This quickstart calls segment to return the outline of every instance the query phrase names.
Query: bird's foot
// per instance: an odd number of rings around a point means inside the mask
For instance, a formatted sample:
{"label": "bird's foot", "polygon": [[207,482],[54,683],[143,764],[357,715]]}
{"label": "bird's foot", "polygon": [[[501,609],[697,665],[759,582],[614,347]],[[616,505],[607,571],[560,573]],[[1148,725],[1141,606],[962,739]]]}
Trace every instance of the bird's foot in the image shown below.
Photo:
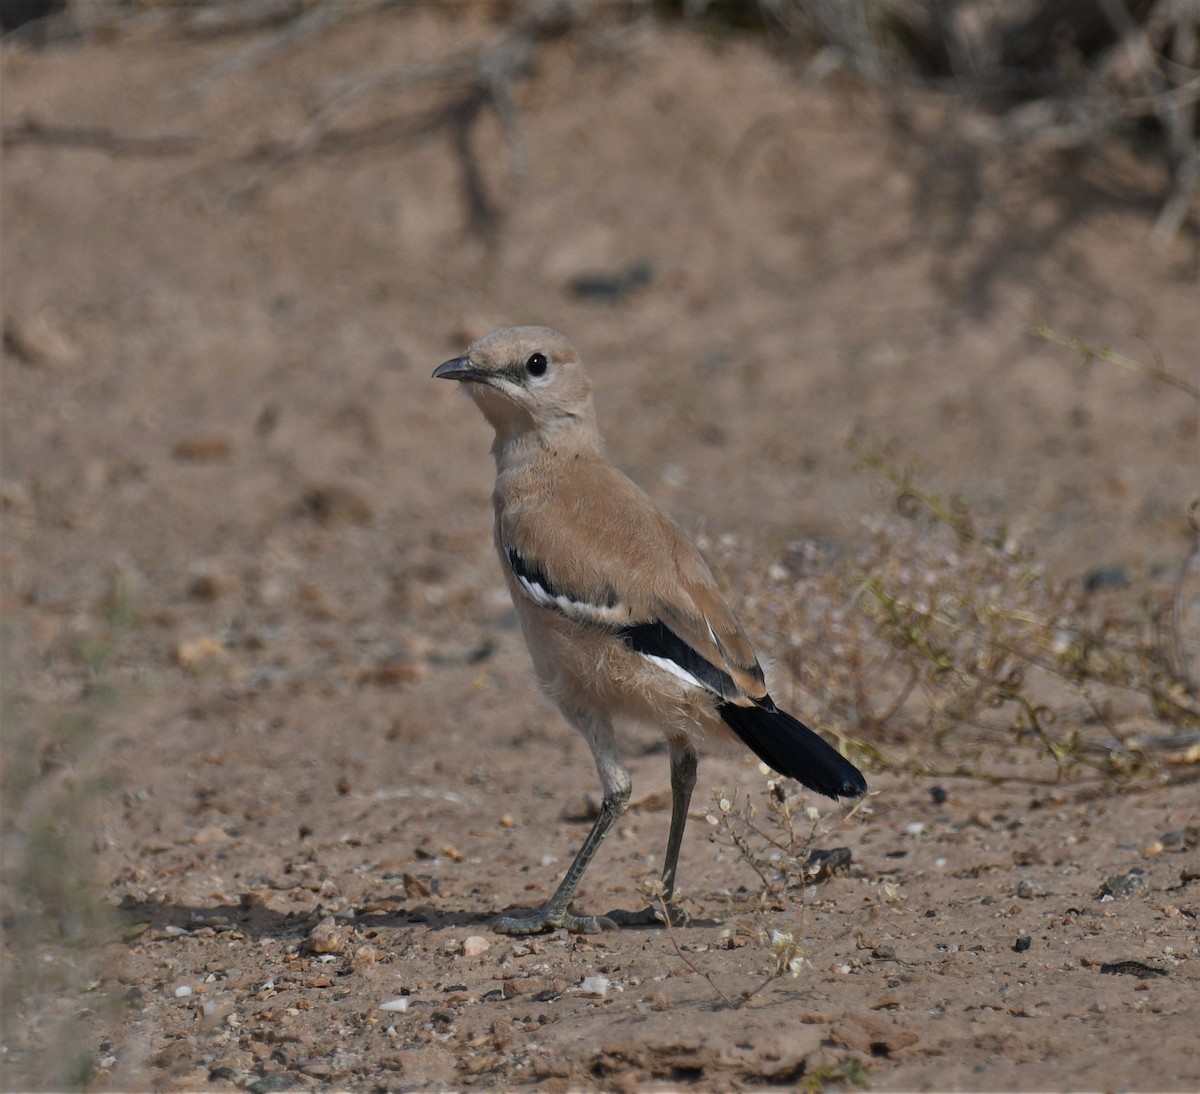
{"label": "bird's foot", "polygon": [[668,924],[673,927],[686,926],[691,920],[691,916],[679,906],[671,904],[652,904],[638,911],[622,910],[613,910],[606,918],[620,927],[656,927]]}
{"label": "bird's foot", "polygon": [[544,906],[525,916],[499,916],[490,924],[496,932],[509,935],[531,935],[562,928],[575,933],[592,934],[605,930],[618,930],[618,923],[608,916],[581,916],[564,909],[554,909],[549,906]]}

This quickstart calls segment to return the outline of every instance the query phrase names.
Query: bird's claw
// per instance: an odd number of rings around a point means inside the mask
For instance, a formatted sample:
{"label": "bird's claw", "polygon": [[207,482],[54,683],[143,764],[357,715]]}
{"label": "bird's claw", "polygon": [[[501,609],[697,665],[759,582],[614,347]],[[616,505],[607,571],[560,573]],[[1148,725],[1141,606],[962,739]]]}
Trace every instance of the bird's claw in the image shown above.
{"label": "bird's claw", "polygon": [[608,916],[581,916],[564,909],[560,910],[543,907],[525,916],[499,916],[490,924],[496,932],[509,935],[531,935],[562,928],[574,933],[594,934],[604,930],[617,930],[620,924]]}

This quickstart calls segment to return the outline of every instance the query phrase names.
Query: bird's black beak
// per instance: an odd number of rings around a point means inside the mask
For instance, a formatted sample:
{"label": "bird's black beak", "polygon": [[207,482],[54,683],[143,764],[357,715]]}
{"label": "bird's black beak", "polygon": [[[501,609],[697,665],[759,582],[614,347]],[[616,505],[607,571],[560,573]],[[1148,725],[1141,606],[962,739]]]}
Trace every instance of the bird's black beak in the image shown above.
{"label": "bird's black beak", "polygon": [[470,359],[464,355],[442,363],[433,373],[431,377],[467,382],[484,380],[486,374],[471,363]]}

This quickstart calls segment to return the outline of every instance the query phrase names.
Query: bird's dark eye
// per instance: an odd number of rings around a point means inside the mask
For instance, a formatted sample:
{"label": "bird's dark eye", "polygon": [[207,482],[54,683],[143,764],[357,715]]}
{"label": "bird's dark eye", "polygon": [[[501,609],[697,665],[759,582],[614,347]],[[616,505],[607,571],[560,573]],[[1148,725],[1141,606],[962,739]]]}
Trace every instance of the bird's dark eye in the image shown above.
{"label": "bird's dark eye", "polygon": [[548,368],[549,361],[543,353],[534,353],[527,359],[525,367],[527,372],[532,376],[539,377],[545,374]]}

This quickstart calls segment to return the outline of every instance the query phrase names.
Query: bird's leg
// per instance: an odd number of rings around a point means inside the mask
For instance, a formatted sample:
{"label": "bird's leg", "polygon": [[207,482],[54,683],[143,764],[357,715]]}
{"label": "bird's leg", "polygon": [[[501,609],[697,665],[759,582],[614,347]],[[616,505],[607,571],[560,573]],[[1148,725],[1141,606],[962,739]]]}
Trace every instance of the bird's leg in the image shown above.
{"label": "bird's leg", "polygon": [[627,786],[618,796],[605,798],[593,826],[551,899],[545,905],[526,916],[502,916],[493,921],[493,929],[504,934],[520,935],[531,934],[562,927],[581,933],[594,933],[603,929],[613,929],[618,925],[606,916],[580,916],[569,911],[568,906],[585,871],[600,844],[618,817],[626,810],[631,790]]}
{"label": "bird's leg", "polygon": [[672,740],[670,757],[671,767],[672,811],[662,878],[665,905],[670,908],[674,894],[677,864],[691,799],[697,776],[698,758],[696,750],[686,742],[678,745]]}
{"label": "bird's leg", "polygon": [[684,923],[688,917],[683,911],[674,907],[673,903],[678,858],[697,774],[698,758],[696,751],[685,739],[673,738],[669,740],[671,772],[672,810],[665,860],[661,876],[662,896],[661,910],[653,905],[639,912],[614,912],[611,917],[619,926],[636,926],[655,925],[661,923],[665,914],[673,925]]}
{"label": "bird's leg", "polygon": [[619,760],[611,726],[606,720],[585,713],[571,718],[591,745],[604,792],[599,814],[554,894],[546,904],[525,916],[502,916],[493,921],[493,929],[503,934],[524,935],[560,928],[583,933],[595,933],[603,929],[614,929],[619,925],[607,916],[581,916],[569,911],[568,906],[582,877],[598,848],[617,818],[626,811],[631,793],[631,781],[628,771]]}

